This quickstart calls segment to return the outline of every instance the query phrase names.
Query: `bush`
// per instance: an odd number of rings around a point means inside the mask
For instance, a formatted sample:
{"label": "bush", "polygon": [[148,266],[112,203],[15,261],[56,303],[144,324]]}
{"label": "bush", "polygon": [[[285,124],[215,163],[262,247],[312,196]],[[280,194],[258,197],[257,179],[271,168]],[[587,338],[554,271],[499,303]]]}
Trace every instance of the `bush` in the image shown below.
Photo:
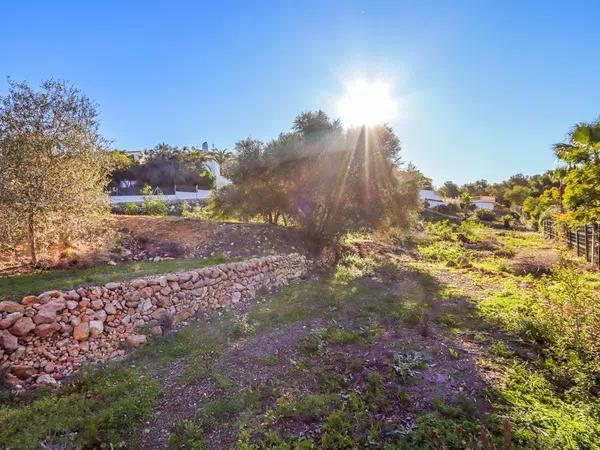
{"label": "bush", "polygon": [[138,205],[136,203],[130,202],[131,203],[126,203],[122,208],[122,213],[126,215],[137,215],[140,213],[140,209]]}
{"label": "bush", "polygon": [[489,222],[493,221],[497,218],[496,217],[495,213],[491,210],[483,209],[480,208],[475,211],[476,218],[480,220]]}
{"label": "bush", "polygon": [[165,200],[152,198],[146,198],[143,203],[143,210],[146,215],[151,215],[162,216],[167,214],[167,204]]}

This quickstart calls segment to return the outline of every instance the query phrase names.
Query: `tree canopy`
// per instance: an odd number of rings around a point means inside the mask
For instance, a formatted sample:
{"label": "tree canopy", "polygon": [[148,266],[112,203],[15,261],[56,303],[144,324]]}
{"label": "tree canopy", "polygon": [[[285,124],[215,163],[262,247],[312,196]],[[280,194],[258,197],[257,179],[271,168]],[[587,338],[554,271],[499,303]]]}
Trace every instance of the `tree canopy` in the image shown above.
{"label": "tree canopy", "polygon": [[214,210],[219,214],[238,214],[244,217],[260,216],[267,222],[276,223],[280,220],[296,223],[312,236],[322,239],[334,239],[347,230],[376,227],[384,224],[404,224],[417,205],[418,179],[413,171],[402,170],[395,163],[399,160],[400,144],[392,129],[386,125],[343,130],[338,121],[331,120],[323,111],[301,113],[295,120],[291,131],[285,132],[266,144],[250,138],[240,141],[236,145],[236,157],[225,173],[233,183],[218,190],[214,199]]}
{"label": "tree canopy", "polygon": [[107,209],[107,198],[105,192],[111,160],[107,157],[106,148],[107,144],[98,131],[97,113],[91,101],[78,90],[65,82],[50,80],[43,83],[40,90],[36,91],[26,83],[17,83],[10,81],[8,94],[0,99],[0,217],[0,247],[10,248],[28,239],[32,262],[38,264],[38,249],[61,240],[67,241],[90,231]]}

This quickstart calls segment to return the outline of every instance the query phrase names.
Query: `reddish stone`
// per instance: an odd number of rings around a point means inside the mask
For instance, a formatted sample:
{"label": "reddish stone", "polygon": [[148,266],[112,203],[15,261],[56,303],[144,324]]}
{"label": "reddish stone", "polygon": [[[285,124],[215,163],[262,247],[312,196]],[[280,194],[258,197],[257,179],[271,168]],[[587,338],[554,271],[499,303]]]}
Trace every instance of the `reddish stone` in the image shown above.
{"label": "reddish stone", "polygon": [[24,365],[15,365],[11,366],[11,373],[20,379],[25,380],[31,377],[36,374],[36,369],[32,367]]}
{"label": "reddish stone", "polygon": [[81,341],[85,340],[89,337],[90,331],[89,326],[89,322],[81,322],[81,323],[74,327],[73,336],[74,340]]}
{"label": "reddish stone", "polygon": [[7,353],[11,353],[18,348],[18,340],[16,336],[7,331],[0,331],[0,348],[3,348]]}
{"label": "reddish stone", "polygon": [[35,328],[35,325],[31,318],[27,317],[23,317],[16,321],[9,329],[9,330],[13,335],[21,337],[26,335]]}
{"label": "reddish stone", "polygon": [[60,325],[56,322],[51,323],[46,323],[36,326],[34,332],[38,337],[43,338],[47,338],[53,335],[53,334],[61,329]]}
{"label": "reddish stone", "polygon": [[23,313],[25,309],[25,307],[21,304],[11,301],[4,301],[0,302],[0,312],[10,313],[19,312]]}

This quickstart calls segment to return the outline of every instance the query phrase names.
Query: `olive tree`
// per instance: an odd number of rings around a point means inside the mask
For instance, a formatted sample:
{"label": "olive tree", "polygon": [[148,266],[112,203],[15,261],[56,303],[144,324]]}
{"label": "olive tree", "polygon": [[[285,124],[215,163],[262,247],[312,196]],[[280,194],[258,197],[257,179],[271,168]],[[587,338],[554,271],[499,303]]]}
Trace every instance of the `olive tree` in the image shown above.
{"label": "olive tree", "polygon": [[97,112],[91,101],[78,90],[65,82],[50,80],[43,82],[40,90],[35,90],[24,82],[16,83],[9,80],[8,94],[0,98],[0,213],[2,217],[0,233],[0,248],[7,249],[14,248],[24,242],[28,243],[32,264],[38,265],[38,250],[55,243],[67,242],[89,232],[107,210],[108,203],[105,191],[110,165],[106,150],[107,144],[98,131]]}

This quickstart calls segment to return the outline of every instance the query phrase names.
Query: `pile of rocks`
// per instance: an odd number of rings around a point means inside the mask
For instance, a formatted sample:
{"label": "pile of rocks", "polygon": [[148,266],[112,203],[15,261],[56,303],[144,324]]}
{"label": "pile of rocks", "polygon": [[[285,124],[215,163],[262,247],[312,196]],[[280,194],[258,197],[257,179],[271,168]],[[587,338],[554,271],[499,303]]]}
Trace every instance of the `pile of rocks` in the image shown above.
{"label": "pile of rocks", "polygon": [[104,286],[87,287],[69,291],[49,291],[37,296],[25,296],[20,303],[5,301],[0,303],[0,367],[9,369],[9,381],[15,384],[45,383],[52,384],[72,373],[85,362],[101,363],[123,355],[128,348],[142,346],[146,341],[146,334],[161,335],[165,328],[186,320],[200,310],[212,310],[254,298],[258,289],[276,287],[304,276],[313,263],[302,255],[292,254],[281,256],[271,256],[160,276],[148,277],[120,283],[109,283]]}

